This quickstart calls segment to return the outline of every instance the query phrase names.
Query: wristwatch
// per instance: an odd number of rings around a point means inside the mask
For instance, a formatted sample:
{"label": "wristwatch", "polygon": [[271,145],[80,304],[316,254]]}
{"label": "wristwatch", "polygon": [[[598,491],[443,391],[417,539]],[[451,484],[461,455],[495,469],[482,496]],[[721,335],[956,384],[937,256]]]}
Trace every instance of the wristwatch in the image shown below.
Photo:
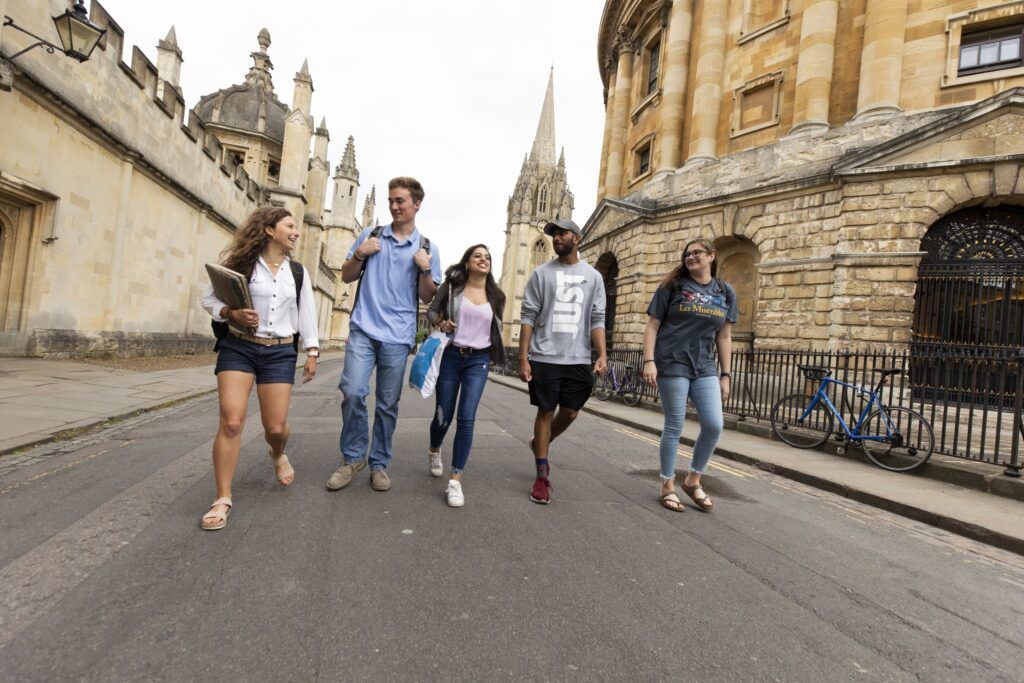
{"label": "wristwatch", "polygon": [[720,377],[725,378],[731,378],[731,373],[729,372],[721,372],[720,375]]}
{"label": "wristwatch", "polygon": [[320,354],[319,355],[319,350],[315,348],[311,348],[306,351],[308,357],[318,358]]}

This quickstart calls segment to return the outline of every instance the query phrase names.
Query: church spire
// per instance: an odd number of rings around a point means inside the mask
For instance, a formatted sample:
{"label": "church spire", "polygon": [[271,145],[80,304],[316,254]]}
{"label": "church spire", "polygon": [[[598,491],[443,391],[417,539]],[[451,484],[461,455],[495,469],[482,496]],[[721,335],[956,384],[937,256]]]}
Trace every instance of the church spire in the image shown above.
{"label": "church spire", "polygon": [[347,141],[342,160],[336,168],[335,177],[347,177],[358,182],[359,174],[356,164],[354,145],[354,137],[350,135]]}
{"label": "church spire", "polygon": [[554,97],[553,90],[553,66],[550,74],[541,114],[532,150],[530,154],[530,159],[542,165],[554,166],[556,162],[555,151]]}

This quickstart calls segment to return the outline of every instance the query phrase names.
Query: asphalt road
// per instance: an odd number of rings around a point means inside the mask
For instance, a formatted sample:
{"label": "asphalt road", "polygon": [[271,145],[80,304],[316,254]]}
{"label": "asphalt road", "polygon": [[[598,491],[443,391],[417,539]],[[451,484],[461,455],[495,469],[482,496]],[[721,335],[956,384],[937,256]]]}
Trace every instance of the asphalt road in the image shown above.
{"label": "asphalt road", "polygon": [[301,681],[380,680],[1024,680],[1024,559],[733,463],[717,462],[706,484],[717,503],[714,513],[671,513],[657,505],[657,446],[650,437],[585,414],[552,448],[554,499],[548,507],[529,501],[533,470],[527,446],[533,413],[525,394],[490,383],[479,411],[474,449],[464,481],[466,507],[452,511],[443,502],[444,481],[427,474],[426,433],[434,403],[407,391],[395,439],[394,488],[385,494],[371,490],[366,469],[345,491],[328,492],[323,484],[338,463],[340,362],[323,364],[320,378],[295,392],[290,450],[298,481],[288,490],[276,485],[254,413],[246,429],[232,515],[225,531],[202,532],[197,522],[214,496],[209,451],[217,420],[215,399],[201,399],[68,442],[0,459],[0,681],[121,680]]}

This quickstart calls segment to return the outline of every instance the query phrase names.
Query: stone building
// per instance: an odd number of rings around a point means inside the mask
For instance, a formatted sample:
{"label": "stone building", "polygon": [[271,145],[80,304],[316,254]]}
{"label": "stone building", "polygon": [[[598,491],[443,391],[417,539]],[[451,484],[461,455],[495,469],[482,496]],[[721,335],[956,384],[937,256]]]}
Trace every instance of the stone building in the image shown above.
{"label": "stone building", "polygon": [[721,274],[737,288],[741,319],[735,330],[741,347],[816,349],[923,346],[1021,348],[1024,338],[1024,176],[1019,173],[1024,146],[1024,2],[991,0],[636,0],[606,0],[598,37],[599,66],[605,87],[606,116],[596,209],[584,228],[584,256],[614,264],[617,319],[612,341],[640,343],[647,305],[662,274],[677,265],[684,242],[699,235],[714,240]]}
{"label": "stone building", "polygon": [[324,257],[327,264],[337,275],[334,303],[334,311],[331,319],[330,338],[334,343],[340,343],[347,339],[356,283],[344,283],[341,277],[341,269],[348,251],[364,227],[376,224],[374,217],[376,198],[374,185],[365,197],[360,221],[355,215],[359,186],[359,172],[356,166],[354,139],[349,136],[341,163],[335,168],[332,209],[324,215],[327,228],[327,239]]}
{"label": "stone building", "polygon": [[[126,53],[125,33],[96,0],[91,3],[90,20],[108,32],[89,60],[82,63],[37,49],[11,60],[6,58],[30,44],[29,37],[8,27],[0,30],[0,354],[94,354],[190,351],[209,348],[210,322],[196,302],[208,281],[203,264],[215,260],[237,226],[253,208],[272,202],[287,207],[303,223],[299,257],[312,275],[322,339],[329,340],[338,279],[321,255],[329,240],[323,215],[328,172],[326,122],[314,128],[310,110],[314,85],[305,64],[295,75],[292,105],[283,104],[273,92],[268,32],[261,30],[253,65],[243,83],[202,97],[194,110],[188,110],[178,83],[184,57],[173,28],[158,45],[156,66],[136,46]],[[0,0],[0,11],[34,34],[48,36],[54,31],[51,17],[66,10],[65,1]]]}
{"label": "stone building", "polygon": [[524,159],[514,191],[508,202],[506,236],[500,285],[508,298],[502,335],[506,345],[518,345],[520,325],[519,314],[525,285],[534,268],[550,259],[553,253],[550,238],[542,232],[546,223],[557,218],[571,218],[574,203],[573,196],[567,185],[564,148],[556,161],[555,152],[554,91],[552,70],[549,79],[536,134],[531,151]]}

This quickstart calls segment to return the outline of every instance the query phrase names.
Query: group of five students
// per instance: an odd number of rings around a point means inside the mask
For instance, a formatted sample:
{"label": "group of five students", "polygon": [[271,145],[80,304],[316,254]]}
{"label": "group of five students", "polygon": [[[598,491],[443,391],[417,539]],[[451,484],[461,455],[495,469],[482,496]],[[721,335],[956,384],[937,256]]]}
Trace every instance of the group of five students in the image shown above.
{"label": "group of five students", "polygon": [[[345,283],[358,282],[339,388],[342,394],[341,464],[326,482],[329,490],[343,489],[369,464],[372,489],[386,492],[393,485],[388,471],[406,365],[416,332],[417,299],[428,305],[428,322],[451,336],[442,358],[436,385],[436,409],[429,429],[428,470],[435,478],[444,475],[441,446],[454,418],[456,425],[446,497],[450,507],[464,506],[463,475],[472,446],[475,416],[491,364],[505,360],[500,333],[507,299],[493,278],[490,252],[484,244],[473,245],[441,278],[440,252],[418,230],[415,219],[425,195],[421,184],[411,177],[396,177],[389,184],[390,225],[364,230],[350,249],[341,272]],[[201,304],[216,320],[229,323],[228,334],[218,342],[217,374],[220,420],[213,451],[217,498],[200,522],[206,531],[224,528],[232,508],[231,485],[238,459],[249,394],[255,382],[269,454],[280,485],[292,485],[296,474],[285,452],[289,431],[287,418],[300,338],[307,354],[302,381],[315,377],[319,343],[309,272],[289,258],[299,234],[294,218],[284,209],[269,207],[256,210],[239,229],[222,257],[223,265],[248,276],[254,309],[229,309],[208,287]],[[722,404],[730,389],[731,324],[737,320],[735,292],[716,275],[715,250],[709,241],[697,238],[684,247],[681,262],[660,284],[649,307],[644,339],[643,380],[658,387],[666,416],[660,446],[662,488],[658,500],[671,511],[686,510],[675,491],[675,462],[688,396],[696,408],[701,428],[682,488],[700,509],[710,510],[713,503],[699,483],[722,429]],[[606,372],[605,293],[602,275],[578,257],[581,230],[572,220],[558,219],[545,225],[557,257],[534,269],[522,297],[519,378],[528,383],[531,404],[538,408],[529,445],[537,468],[530,499],[543,505],[551,501],[549,446],[575,420],[594,387],[595,375]],[[374,422],[371,435],[366,403],[372,371],[376,370]]]}

